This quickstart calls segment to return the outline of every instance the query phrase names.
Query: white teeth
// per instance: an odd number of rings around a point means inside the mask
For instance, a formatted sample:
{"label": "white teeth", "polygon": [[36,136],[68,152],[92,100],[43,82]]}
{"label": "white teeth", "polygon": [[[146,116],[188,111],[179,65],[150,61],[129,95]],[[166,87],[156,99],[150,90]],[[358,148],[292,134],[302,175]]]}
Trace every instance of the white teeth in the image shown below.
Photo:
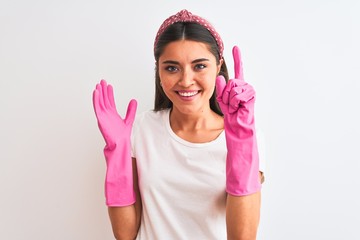
{"label": "white teeth", "polygon": [[193,92],[178,92],[179,94],[180,95],[184,97],[190,97],[195,95],[199,92],[197,91]]}

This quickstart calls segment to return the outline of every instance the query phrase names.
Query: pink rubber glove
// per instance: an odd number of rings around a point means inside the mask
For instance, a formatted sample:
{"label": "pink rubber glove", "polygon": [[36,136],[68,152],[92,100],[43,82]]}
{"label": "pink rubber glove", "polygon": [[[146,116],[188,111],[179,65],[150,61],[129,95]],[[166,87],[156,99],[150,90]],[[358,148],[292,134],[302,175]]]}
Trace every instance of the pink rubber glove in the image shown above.
{"label": "pink rubber glove", "polygon": [[133,185],[132,160],[131,155],[131,144],[130,139],[133,121],[134,121],[137,105],[136,100],[131,100],[128,107],[125,119],[122,119],[117,112],[115,104],[112,86],[107,84],[105,80],[101,80],[100,84],[96,84],[96,88],[93,93],[93,104],[98,123],[99,128],[105,140],[106,144],[104,151],[107,167],[105,183],[105,190],[106,204],[109,206],[127,206],[133,204],[136,200]]}
{"label": "pink rubber glove", "polygon": [[244,81],[240,51],[236,45],[233,49],[233,53],[235,73],[235,78],[229,80],[227,84],[223,76],[218,76],[216,80],[216,90],[217,100],[224,115],[224,124],[227,147],[226,176],[226,190],[230,195],[240,196],[252,194],[260,190],[261,186],[259,178],[259,163],[256,137],[254,119],[254,112],[255,92],[252,86],[248,84]]}

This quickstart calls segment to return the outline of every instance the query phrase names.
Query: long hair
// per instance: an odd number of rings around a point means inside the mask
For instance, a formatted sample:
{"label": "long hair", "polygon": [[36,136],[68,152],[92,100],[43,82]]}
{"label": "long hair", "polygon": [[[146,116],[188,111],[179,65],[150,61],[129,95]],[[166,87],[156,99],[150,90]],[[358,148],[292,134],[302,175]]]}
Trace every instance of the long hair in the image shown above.
{"label": "long hair", "polygon": [[[156,62],[155,73],[155,94],[154,111],[160,111],[160,110],[172,108],[172,103],[166,95],[163,90],[160,84],[159,67],[158,63],[160,56],[163,52],[166,45],[172,42],[180,40],[191,40],[204,43],[208,45],[210,52],[215,56],[217,65],[220,63],[220,58],[219,49],[215,39],[209,31],[205,28],[199,24],[190,22],[179,22],[171,25],[163,32],[159,38],[154,50],[154,54]],[[216,113],[222,116],[224,116],[217,102],[216,97],[216,91],[214,91],[209,101],[211,109]],[[228,73],[226,65],[224,59],[219,73],[219,74],[224,76],[227,82],[228,78]]]}

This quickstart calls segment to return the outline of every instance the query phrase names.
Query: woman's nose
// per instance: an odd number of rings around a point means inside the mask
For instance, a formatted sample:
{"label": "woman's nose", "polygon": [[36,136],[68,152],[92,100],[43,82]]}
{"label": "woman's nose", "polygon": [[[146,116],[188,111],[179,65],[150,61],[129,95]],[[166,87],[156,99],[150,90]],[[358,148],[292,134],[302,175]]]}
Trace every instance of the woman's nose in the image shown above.
{"label": "woman's nose", "polygon": [[188,87],[194,84],[195,80],[194,82],[194,73],[193,75],[192,71],[188,70],[184,70],[178,83],[180,86],[184,87]]}

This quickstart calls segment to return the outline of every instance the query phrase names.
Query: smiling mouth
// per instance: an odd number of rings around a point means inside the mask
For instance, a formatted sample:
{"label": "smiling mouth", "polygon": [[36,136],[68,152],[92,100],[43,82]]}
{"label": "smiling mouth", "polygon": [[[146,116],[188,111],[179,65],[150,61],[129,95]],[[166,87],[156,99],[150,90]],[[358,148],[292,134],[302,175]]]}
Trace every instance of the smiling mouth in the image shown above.
{"label": "smiling mouth", "polygon": [[177,91],[178,94],[183,97],[190,97],[194,96],[200,92],[201,91]]}

